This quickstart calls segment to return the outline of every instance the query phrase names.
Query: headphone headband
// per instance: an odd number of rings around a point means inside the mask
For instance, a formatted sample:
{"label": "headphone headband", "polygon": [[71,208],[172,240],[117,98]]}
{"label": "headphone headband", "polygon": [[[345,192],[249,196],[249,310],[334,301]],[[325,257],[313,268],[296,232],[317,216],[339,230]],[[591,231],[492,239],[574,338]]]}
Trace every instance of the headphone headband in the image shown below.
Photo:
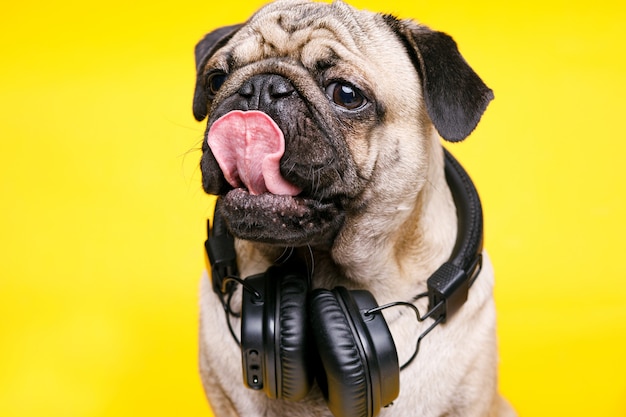
{"label": "headphone headband", "polygon": [[444,147],[445,169],[446,180],[451,191],[457,211],[457,236],[455,245],[450,259],[437,269],[427,282],[429,302],[429,312],[425,315],[444,321],[455,313],[467,299],[469,288],[480,271],[482,264],[483,230],[483,222],[482,207],[478,193],[471,179],[460,163]]}
{"label": "headphone headband", "polygon": [[[444,147],[445,177],[452,194],[457,211],[458,232],[455,245],[450,259],[437,269],[427,282],[429,302],[429,312],[424,316],[444,321],[455,313],[467,299],[469,288],[480,271],[482,263],[483,231],[483,222],[482,207],[478,193],[471,179],[460,163]],[[218,199],[215,206],[213,228],[207,220],[207,233],[209,237],[204,244],[211,264],[213,288],[221,300],[227,291],[224,280],[227,276],[238,276],[233,235],[229,233],[220,210],[220,200]]]}

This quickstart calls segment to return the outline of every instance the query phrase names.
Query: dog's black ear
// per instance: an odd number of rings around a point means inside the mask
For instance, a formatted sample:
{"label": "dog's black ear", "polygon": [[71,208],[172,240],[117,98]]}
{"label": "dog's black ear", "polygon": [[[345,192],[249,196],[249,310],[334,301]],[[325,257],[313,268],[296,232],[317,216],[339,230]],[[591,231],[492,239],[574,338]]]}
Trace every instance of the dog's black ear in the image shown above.
{"label": "dog's black ear", "polygon": [[402,21],[388,15],[383,17],[404,44],[421,78],[423,94],[428,114],[440,135],[448,141],[455,142],[465,139],[475,128],[490,101],[494,98],[493,91],[486,86],[461,55],[454,40],[445,33],[434,31],[425,26],[408,21]]}
{"label": "dog's black ear", "polygon": [[215,30],[206,35],[195,47],[195,52],[196,70],[197,74],[193,105],[193,112],[194,116],[198,121],[202,121],[207,115],[207,108],[208,102],[206,94],[205,80],[203,74],[204,68],[210,57],[232,37],[242,25],[237,25],[227,26]]}

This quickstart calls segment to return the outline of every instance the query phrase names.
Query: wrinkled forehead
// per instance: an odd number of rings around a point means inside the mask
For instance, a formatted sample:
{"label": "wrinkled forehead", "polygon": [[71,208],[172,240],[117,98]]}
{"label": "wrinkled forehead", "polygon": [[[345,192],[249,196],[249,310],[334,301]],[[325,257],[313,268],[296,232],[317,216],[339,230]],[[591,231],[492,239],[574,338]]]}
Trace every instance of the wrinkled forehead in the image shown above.
{"label": "wrinkled forehead", "polygon": [[291,58],[300,62],[307,67],[312,67],[321,63],[331,66],[334,60],[348,60],[358,62],[360,56],[367,54],[368,49],[377,48],[377,38],[376,33],[380,33],[381,19],[379,15],[353,9],[341,2],[336,2],[331,4],[297,1],[280,1],[269,5],[259,10],[233,38],[226,47],[232,61],[239,65],[275,57]]}

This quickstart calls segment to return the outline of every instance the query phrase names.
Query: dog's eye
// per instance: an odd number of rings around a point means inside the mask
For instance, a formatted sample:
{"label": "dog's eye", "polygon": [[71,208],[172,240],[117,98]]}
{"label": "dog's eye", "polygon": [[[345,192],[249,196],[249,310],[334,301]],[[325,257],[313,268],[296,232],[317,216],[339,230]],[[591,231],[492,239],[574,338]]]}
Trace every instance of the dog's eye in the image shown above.
{"label": "dog's eye", "polygon": [[348,110],[354,110],[364,106],[367,102],[366,98],[363,95],[357,88],[345,83],[333,82],[326,87],[326,94],[334,103]]}
{"label": "dog's eye", "polygon": [[217,94],[218,91],[226,80],[228,75],[219,71],[211,73],[207,76],[207,80],[206,84],[208,87],[209,93],[213,95]]}

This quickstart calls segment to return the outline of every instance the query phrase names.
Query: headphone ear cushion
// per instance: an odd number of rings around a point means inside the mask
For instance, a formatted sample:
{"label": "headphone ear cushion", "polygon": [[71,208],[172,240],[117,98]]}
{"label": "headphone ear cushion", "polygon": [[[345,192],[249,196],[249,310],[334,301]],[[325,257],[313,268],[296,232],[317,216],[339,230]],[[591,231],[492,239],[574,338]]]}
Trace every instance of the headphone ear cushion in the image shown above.
{"label": "headphone ear cushion", "polygon": [[295,401],[301,400],[310,390],[313,377],[310,367],[310,336],[306,306],[308,291],[308,283],[306,278],[298,275],[286,275],[279,281],[278,326],[276,333],[278,338],[278,360],[280,371],[280,377],[278,386],[280,398]]}
{"label": "headphone ear cushion", "polygon": [[369,387],[367,362],[355,338],[354,332],[347,318],[345,309],[333,292],[322,289],[313,291],[310,302],[310,312],[312,332],[317,346],[318,353],[326,375],[318,375],[318,379],[323,378],[319,384],[323,389],[329,408],[335,416],[371,416]]}

